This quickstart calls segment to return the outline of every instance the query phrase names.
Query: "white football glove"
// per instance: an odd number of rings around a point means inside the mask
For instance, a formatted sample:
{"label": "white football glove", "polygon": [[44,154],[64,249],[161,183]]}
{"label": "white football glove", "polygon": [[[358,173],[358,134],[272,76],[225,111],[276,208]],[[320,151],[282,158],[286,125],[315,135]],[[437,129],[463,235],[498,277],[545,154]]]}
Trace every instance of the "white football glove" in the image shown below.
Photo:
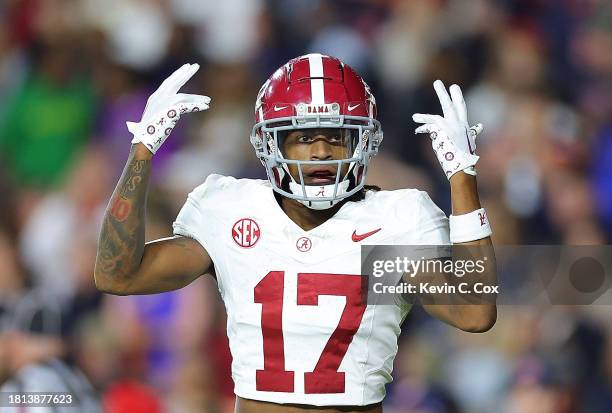
{"label": "white football glove", "polygon": [[180,88],[199,70],[199,64],[185,64],[168,77],[149,98],[140,122],[126,122],[127,128],[133,135],[132,144],[143,143],[154,155],[167,138],[178,121],[181,115],[188,112],[196,112],[208,109],[211,99],[207,96],[177,93]]}
{"label": "white football glove", "polygon": [[449,95],[442,81],[436,80],[434,84],[434,88],[440,101],[444,116],[418,113],[413,115],[413,121],[424,124],[415,129],[415,133],[428,133],[432,141],[432,146],[448,180],[457,172],[462,171],[471,175],[476,175],[474,167],[480,157],[475,155],[476,143],[476,137],[483,131],[483,125],[479,123],[472,127],[469,127],[467,116],[467,108],[460,87],[456,85],[451,86]]}

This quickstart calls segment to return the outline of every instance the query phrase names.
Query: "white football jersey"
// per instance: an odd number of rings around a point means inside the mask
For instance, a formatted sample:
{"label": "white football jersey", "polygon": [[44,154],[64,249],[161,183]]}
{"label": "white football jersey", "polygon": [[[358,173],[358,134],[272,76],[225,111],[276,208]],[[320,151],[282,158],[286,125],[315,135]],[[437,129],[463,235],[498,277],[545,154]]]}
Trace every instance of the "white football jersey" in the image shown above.
{"label": "white football jersey", "polygon": [[412,189],[389,191],[367,191],[364,201],[346,202],[332,218],[310,231],[305,231],[287,217],[278,204],[268,181],[212,175],[189,195],[173,226],[175,234],[193,238],[201,243],[213,260],[219,289],[227,311],[227,331],[233,360],[232,371],[236,395],[245,398],[272,402],[314,405],[367,405],[381,401],[385,394],[385,384],[392,380],[391,374],[401,325],[411,306],[403,302],[396,305],[367,305],[362,298],[362,283],[368,279],[361,276],[360,246],[364,244],[449,245],[448,219],[424,192]]}

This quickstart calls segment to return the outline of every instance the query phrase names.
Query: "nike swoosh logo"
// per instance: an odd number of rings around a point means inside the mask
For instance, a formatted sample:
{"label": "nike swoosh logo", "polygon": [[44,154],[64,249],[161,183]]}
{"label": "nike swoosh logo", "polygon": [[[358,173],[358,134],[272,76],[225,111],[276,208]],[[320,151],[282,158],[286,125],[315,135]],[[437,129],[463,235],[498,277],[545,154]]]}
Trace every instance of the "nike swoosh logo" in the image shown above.
{"label": "nike swoosh logo", "polygon": [[359,106],[361,105],[359,104],[353,106],[349,105],[348,107],[348,111],[352,111]]}
{"label": "nike swoosh logo", "polygon": [[279,107],[275,105],[274,107],[274,111],[279,111],[287,108],[289,106],[285,106]]}
{"label": "nike swoosh logo", "polygon": [[372,235],[380,231],[382,229],[380,228],[374,230],[363,234],[359,234],[359,236],[356,232],[356,230],[352,233],[352,237],[351,238],[353,242],[359,242]]}

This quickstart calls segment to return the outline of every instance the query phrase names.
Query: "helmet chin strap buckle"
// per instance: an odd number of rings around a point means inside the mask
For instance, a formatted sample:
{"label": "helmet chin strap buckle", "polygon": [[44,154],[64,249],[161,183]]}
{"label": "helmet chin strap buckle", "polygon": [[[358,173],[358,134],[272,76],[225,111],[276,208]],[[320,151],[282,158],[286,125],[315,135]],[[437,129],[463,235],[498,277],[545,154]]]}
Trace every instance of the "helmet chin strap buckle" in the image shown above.
{"label": "helmet chin strap buckle", "polygon": [[[340,200],[342,195],[348,192],[350,181],[346,179],[338,183],[336,197],[336,199],[330,200],[334,195],[335,184],[315,186],[317,185],[306,185],[303,187],[291,178],[289,185],[290,192],[296,195],[302,195],[309,200],[301,199],[296,200],[309,208],[315,210],[323,210],[328,209],[337,204]],[[322,198],[326,200],[317,201],[317,198]]]}

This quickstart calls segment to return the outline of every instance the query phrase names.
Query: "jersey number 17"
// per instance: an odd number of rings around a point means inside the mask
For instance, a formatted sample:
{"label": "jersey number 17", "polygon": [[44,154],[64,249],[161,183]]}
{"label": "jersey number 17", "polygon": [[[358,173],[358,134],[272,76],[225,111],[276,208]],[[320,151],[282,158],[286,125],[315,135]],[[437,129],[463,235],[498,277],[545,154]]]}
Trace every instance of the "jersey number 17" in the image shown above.
{"label": "jersey number 17", "polygon": [[[297,305],[318,305],[319,295],[345,296],[346,303],[337,326],[329,338],[313,371],[304,373],[304,390],[305,394],[340,393],[345,392],[345,373],[337,371],[360,324],[366,307],[363,284],[366,278],[359,275],[312,273],[297,273]],[[257,284],[254,290],[255,303],[262,304],[261,326],[263,339],[264,369],[256,371],[256,390],[261,391],[284,392],[294,392],[294,371],[285,370],[284,344],[282,326],[282,319],[284,280],[284,271],[271,271]]]}

